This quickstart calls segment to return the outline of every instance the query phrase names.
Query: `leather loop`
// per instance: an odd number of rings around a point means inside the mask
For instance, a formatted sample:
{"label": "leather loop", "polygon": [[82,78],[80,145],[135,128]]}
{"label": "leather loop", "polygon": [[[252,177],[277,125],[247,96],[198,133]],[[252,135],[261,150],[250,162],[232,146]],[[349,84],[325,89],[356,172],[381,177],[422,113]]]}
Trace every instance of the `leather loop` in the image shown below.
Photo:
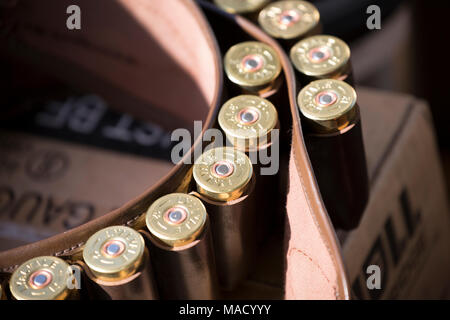
{"label": "leather loop", "polygon": [[[203,120],[203,132],[214,124],[220,103],[222,84],[222,64],[216,41],[202,13],[194,3],[188,0],[149,1],[105,0],[94,2],[87,0],[78,2],[84,15],[81,35],[65,29],[65,9],[71,1],[47,0],[38,2],[27,0],[22,0],[5,15],[7,23],[14,23],[13,32],[7,35],[1,45],[12,55],[17,55],[61,77],[77,86],[100,94],[110,101],[125,101],[116,105],[126,106],[126,112],[137,114],[148,120],[150,114],[153,119],[162,114],[169,126],[178,125],[184,127],[192,125],[194,120]],[[137,198],[131,200],[120,208],[78,227],[44,240],[0,253],[0,270],[11,272],[21,263],[31,258],[42,255],[68,256],[80,250],[86,240],[97,231],[111,225],[133,225],[138,217],[145,212],[152,202],[162,195],[178,191],[190,169],[188,165],[179,162],[167,175]],[[179,54],[191,51],[182,64],[169,53]],[[172,35],[178,47],[163,48]],[[170,18],[175,20],[147,22],[160,12],[159,19]],[[194,148],[202,142],[199,136],[186,158],[191,158]],[[159,86],[153,89],[151,85],[162,81],[168,88]],[[196,40],[196,47],[190,46],[187,39]],[[161,107],[165,112],[150,111]],[[178,112],[174,119],[166,116]],[[203,68],[193,69],[203,62]]]}

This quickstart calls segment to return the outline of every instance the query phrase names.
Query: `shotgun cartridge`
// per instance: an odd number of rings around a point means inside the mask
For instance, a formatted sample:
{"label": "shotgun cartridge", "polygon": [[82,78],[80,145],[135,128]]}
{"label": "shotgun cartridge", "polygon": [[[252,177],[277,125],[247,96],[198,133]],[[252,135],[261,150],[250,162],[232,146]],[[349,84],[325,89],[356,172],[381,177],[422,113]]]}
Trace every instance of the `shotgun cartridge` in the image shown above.
{"label": "shotgun cartridge", "polygon": [[229,13],[234,14],[242,15],[251,20],[256,22],[258,15],[259,11],[271,0],[214,0],[214,3],[223,10]]}
{"label": "shotgun cartridge", "polygon": [[320,14],[317,8],[312,4],[310,2],[298,0],[289,0],[287,1],[279,1],[271,3],[264,8],[259,14],[258,21],[263,30],[271,36],[279,40],[283,47],[288,50],[297,42],[303,38],[321,33]]}
{"label": "shotgun cartridge", "polygon": [[356,92],[348,83],[339,80],[327,79],[314,81],[300,91],[298,98],[298,104],[306,125],[305,141],[322,196],[325,205],[335,227],[348,230],[355,228],[359,222],[368,200],[369,189],[367,169],[364,146],[362,137],[361,122]]}
{"label": "shotgun cartridge", "polygon": [[19,300],[60,300],[77,299],[78,295],[77,290],[71,287],[72,281],[72,273],[71,268],[68,263],[61,259],[53,256],[43,256],[31,259],[20,265],[12,275],[9,282],[10,291],[14,299]]}
{"label": "shotgun cartridge", "polygon": [[337,37],[326,35],[319,35],[309,37],[300,41],[291,48],[290,57],[293,64],[298,73],[301,83],[305,85],[312,81],[329,78],[344,81],[353,86],[353,80],[352,69],[350,59],[351,52],[349,46],[343,41]]}
{"label": "shotgun cartridge", "polygon": [[149,231],[148,236],[150,243],[150,252],[155,271],[159,292],[162,299],[214,299],[218,297],[218,289],[216,268],[208,218],[205,206],[199,199],[191,195],[180,193],[172,193],[157,199],[149,208],[146,214],[146,224]]}
{"label": "shotgun cartridge", "polygon": [[277,92],[281,85],[282,81],[282,77],[280,77],[281,69],[280,59],[274,49],[268,45],[261,42],[253,41],[247,41],[235,45],[230,48],[225,55],[224,60],[225,73],[233,85],[239,89],[230,93],[243,94],[251,94],[258,95],[264,98],[271,96]]}
{"label": "shotgun cartridge", "polygon": [[202,154],[194,164],[193,176],[197,186],[198,197],[203,200],[210,216],[217,263],[218,276],[221,287],[226,290],[232,290],[247,276],[255,259],[257,239],[255,233],[258,222],[255,210],[255,199],[253,194],[254,178],[252,165],[249,158],[242,152],[230,147],[210,149]]}
{"label": "shotgun cartridge", "polygon": [[118,300],[127,300],[131,299],[150,300],[157,298],[156,287],[149,258],[148,250],[146,249],[144,239],[140,233],[130,227],[122,226],[111,226],[97,232],[89,238],[83,251],[83,259],[87,267],[85,271],[88,277],[100,287],[106,294],[109,299]]}

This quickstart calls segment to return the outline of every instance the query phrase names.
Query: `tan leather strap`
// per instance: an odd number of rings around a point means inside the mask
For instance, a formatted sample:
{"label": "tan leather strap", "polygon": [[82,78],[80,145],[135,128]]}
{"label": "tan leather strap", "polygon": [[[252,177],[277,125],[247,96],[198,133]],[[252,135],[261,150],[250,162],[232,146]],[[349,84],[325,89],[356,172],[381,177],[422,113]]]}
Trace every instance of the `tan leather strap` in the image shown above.
{"label": "tan leather strap", "polygon": [[[81,32],[67,30],[65,21],[66,17],[65,11],[70,1],[48,0],[39,2],[22,0],[5,15],[5,23],[9,29],[1,46],[12,54],[18,54],[79,87],[97,92],[106,98],[126,107],[127,111],[147,119],[161,120],[171,126],[192,126],[193,120],[203,120],[203,131],[213,125],[219,107],[222,84],[222,66],[216,43],[208,25],[199,9],[190,1],[171,0],[162,2],[134,1],[105,1],[93,2],[88,0],[76,2],[82,7],[83,21]],[[0,270],[11,271],[19,264],[35,256],[46,255],[66,256],[78,251],[90,235],[107,226],[121,224],[133,225],[138,216],[145,212],[151,203],[160,196],[180,190],[190,166],[179,163],[166,176],[135,199],[131,200],[122,207],[72,230],[38,242],[0,253]],[[182,64],[162,50],[186,54]],[[161,49],[172,38],[178,47]],[[196,43],[199,53],[191,47],[184,51],[190,40]],[[174,120],[167,116],[174,113],[178,114]],[[204,65],[203,69],[192,69],[196,65]],[[155,40],[158,35],[161,39]]]}

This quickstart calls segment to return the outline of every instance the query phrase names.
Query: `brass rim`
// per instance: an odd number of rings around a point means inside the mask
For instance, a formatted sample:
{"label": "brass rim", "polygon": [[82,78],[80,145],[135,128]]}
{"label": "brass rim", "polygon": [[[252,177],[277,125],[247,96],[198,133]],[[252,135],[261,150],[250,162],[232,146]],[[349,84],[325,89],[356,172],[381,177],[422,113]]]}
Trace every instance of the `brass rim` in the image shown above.
{"label": "brass rim", "polygon": [[[245,191],[253,175],[253,168],[250,159],[242,152],[233,148],[224,147],[212,149],[202,154],[197,160],[194,165],[193,176],[197,184],[197,188],[200,193],[214,200],[223,201],[230,201],[239,198]],[[223,174],[217,174],[216,170],[218,166],[224,166]]]}
{"label": "brass rim", "polygon": [[320,14],[316,7],[307,1],[294,0],[292,1],[279,1],[270,4],[260,12],[258,20],[262,28],[272,37],[284,39],[294,39],[306,35],[316,27],[320,20]]}
{"label": "brass rim", "polygon": [[12,275],[10,281],[10,291],[14,298],[18,300],[62,300],[67,298],[69,294],[68,284],[70,273],[70,266],[63,260],[59,258],[51,256],[43,256],[28,260],[18,268]]}
{"label": "brass rim", "polygon": [[217,6],[226,11],[233,14],[242,14],[249,13],[257,11],[268,3],[271,0],[214,0],[214,2]]}
{"label": "brass rim", "polygon": [[331,132],[338,131],[343,129],[353,122],[358,112],[356,103],[357,97],[355,90],[349,85],[343,81],[331,79],[313,81],[302,89],[298,95],[298,103],[301,113],[318,132]]}
{"label": "brass rim", "polygon": [[[228,78],[234,83],[251,90],[253,88],[258,89],[262,86],[268,85],[277,79],[281,72],[281,64],[277,54],[270,46],[261,42],[253,41],[249,41],[240,43],[231,47],[225,55],[224,62],[224,67]],[[248,67],[249,61],[258,65],[254,66]]]}
{"label": "brass rim", "polygon": [[[312,36],[300,41],[291,49],[290,54],[291,60],[297,70],[308,76],[317,77],[324,77],[339,73],[340,70],[343,70],[349,61],[351,53],[350,49],[346,43],[340,39],[336,37],[325,35],[320,35],[316,36]],[[317,59],[314,59],[313,54],[315,52],[325,56],[320,59],[319,54]]]}
{"label": "brass rim", "polygon": [[124,279],[136,272],[140,265],[144,254],[145,245],[143,237],[139,233],[130,227],[122,226],[111,226],[97,232],[89,238],[83,251],[83,258],[87,265],[97,278],[107,281],[115,281]]}
{"label": "brass rim", "polygon": [[[149,208],[146,214],[146,225],[153,237],[170,248],[183,246],[195,241],[204,229],[207,218],[206,209],[201,201],[192,195],[179,193],[173,193],[164,196],[156,200]],[[186,213],[186,218],[181,222],[177,224],[170,223],[164,217],[169,210],[181,207]]]}
{"label": "brass rim", "polygon": [[[242,151],[247,151],[250,149],[257,148],[270,142],[270,133],[276,126],[278,122],[278,114],[274,105],[266,99],[250,95],[240,95],[229,100],[224,104],[219,112],[218,120],[221,128],[225,133],[230,141],[234,146]],[[243,112],[257,115],[257,120],[246,122],[241,119]]]}

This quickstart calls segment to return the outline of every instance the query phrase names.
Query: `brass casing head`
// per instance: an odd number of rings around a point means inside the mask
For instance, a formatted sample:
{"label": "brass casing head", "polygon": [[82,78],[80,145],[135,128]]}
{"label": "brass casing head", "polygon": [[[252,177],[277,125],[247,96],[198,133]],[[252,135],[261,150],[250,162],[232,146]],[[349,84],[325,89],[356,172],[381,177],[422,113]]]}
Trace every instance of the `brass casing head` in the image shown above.
{"label": "brass casing head", "polygon": [[318,78],[333,78],[345,72],[347,66],[349,62],[351,53],[348,45],[340,39],[333,36],[325,35],[318,35],[309,37],[300,41],[290,50],[290,57],[292,62],[298,71],[308,76]]}
{"label": "brass casing head", "polygon": [[305,117],[312,129],[318,133],[327,133],[336,132],[344,129],[355,121],[358,115],[357,96],[353,87],[343,81],[331,79],[313,81],[302,89],[298,95],[298,105],[303,116]]}
{"label": "brass casing head", "polygon": [[59,258],[51,256],[44,256],[31,259],[20,265],[12,275],[9,282],[11,293],[16,300],[63,300],[68,298],[71,291],[68,286],[71,281],[71,270],[69,265],[63,260]]}
{"label": "brass casing head", "polygon": [[197,198],[191,195],[180,193],[173,193],[164,196],[156,200],[149,208],[146,214],[146,225],[152,236],[162,243],[172,248],[188,245],[197,239],[204,229],[207,219],[206,209],[202,202]]}
{"label": "brass casing head", "polygon": [[265,43],[254,41],[249,41],[240,43],[231,47],[225,55],[224,62],[225,71],[230,81],[253,93],[257,93],[273,86],[281,72],[281,64],[278,56],[274,49]]}
{"label": "brass casing head", "polygon": [[207,197],[219,201],[229,201],[237,199],[246,191],[253,174],[253,169],[252,164],[248,156],[242,152],[230,147],[219,147],[207,151],[200,156],[195,162],[193,172],[193,177],[197,184],[197,188],[198,192]]}
{"label": "brass casing head", "polygon": [[278,114],[276,109],[272,103],[266,99],[250,95],[240,95],[229,100],[221,107],[218,118],[219,125],[233,145],[239,150],[244,151],[257,150],[258,148],[269,144],[272,130],[275,129],[278,123]]}
{"label": "brass casing head", "polygon": [[118,281],[127,278],[135,273],[141,265],[143,258],[145,246],[143,237],[136,231],[130,227],[122,226],[111,226],[97,232],[89,238],[83,251],[83,259],[91,271],[98,279],[106,281]]}
{"label": "brass casing head", "polygon": [[278,1],[270,4],[261,11],[258,20],[263,30],[273,37],[281,39],[292,39],[301,37],[306,35],[319,25],[320,15],[318,9],[312,4],[306,1],[294,0],[288,1]]}
{"label": "brass casing head", "polygon": [[215,4],[222,9],[232,14],[244,14],[253,12],[257,11],[267,4],[271,0],[214,0]]}

